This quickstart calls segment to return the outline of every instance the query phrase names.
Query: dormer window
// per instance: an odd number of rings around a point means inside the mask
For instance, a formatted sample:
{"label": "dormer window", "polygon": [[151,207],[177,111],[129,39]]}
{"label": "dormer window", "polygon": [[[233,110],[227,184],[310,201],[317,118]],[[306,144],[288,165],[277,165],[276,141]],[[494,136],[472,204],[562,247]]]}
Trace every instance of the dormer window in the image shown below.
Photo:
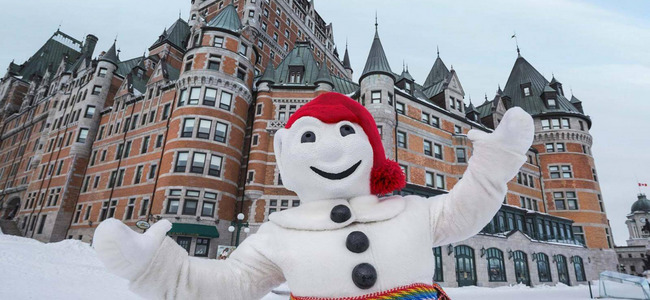
{"label": "dormer window", "polygon": [[410,92],[411,90],[411,83],[407,81],[405,81],[405,89]]}
{"label": "dormer window", "polygon": [[531,85],[530,83],[526,83],[521,85],[522,95],[524,97],[526,97],[531,96],[532,92],[531,91]]}
{"label": "dormer window", "polygon": [[454,109],[455,107],[455,99],[452,97],[450,97],[450,108]]}
{"label": "dormer window", "polygon": [[547,104],[548,108],[557,108],[557,104],[555,99],[547,99]]}
{"label": "dormer window", "polygon": [[289,69],[289,74],[288,83],[301,83],[302,81],[303,76],[304,72],[304,67],[300,66],[290,66]]}

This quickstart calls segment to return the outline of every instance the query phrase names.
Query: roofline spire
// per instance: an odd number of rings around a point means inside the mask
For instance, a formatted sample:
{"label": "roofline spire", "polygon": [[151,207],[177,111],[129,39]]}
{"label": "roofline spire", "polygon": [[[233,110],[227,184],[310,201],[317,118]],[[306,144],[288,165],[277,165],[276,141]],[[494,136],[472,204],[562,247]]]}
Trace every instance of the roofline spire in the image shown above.
{"label": "roofline spire", "polygon": [[436,46],[437,50],[437,56],[439,59],[440,56],[439,45]]}
{"label": "roofline spire", "polygon": [[378,20],[377,9],[375,12],[375,27],[377,33],[378,30]]}
{"label": "roofline spire", "polygon": [[520,50],[518,43],[518,38],[517,40],[516,32],[513,32],[513,34],[511,38],[511,39],[514,38],[516,43],[516,48],[518,56],[519,57],[521,57]]}

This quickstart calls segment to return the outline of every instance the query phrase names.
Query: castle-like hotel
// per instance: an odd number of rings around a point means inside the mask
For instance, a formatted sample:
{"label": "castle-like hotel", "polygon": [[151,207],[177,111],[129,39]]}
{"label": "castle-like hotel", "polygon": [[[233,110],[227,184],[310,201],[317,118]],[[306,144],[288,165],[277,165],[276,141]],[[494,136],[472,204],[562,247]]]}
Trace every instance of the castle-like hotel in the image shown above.
{"label": "castle-like hotel", "polygon": [[[5,227],[12,226],[22,235],[49,242],[75,238],[91,243],[96,225],[108,218],[118,218],[135,229],[138,221],[170,220],[174,225],[169,234],[193,256],[216,257],[218,245],[234,245],[244,230],[228,231],[241,212],[252,233],[271,213],[301,205],[295,194],[283,188],[273,152],[273,136],[295,110],[319,94],[330,91],[346,94],[362,103],[374,115],[388,155],[402,166],[409,184],[399,193],[432,196],[449,191],[461,178],[473,148],[465,133],[472,128],[489,132],[497,126],[506,109],[518,105],[535,117],[536,135],[526,163],[511,182],[501,210],[480,234],[462,243],[434,248],[436,280],[445,286],[564,283],[572,285],[595,279],[601,270],[616,270],[616,257],[592,153],[591,120],[576,97],[566,95],[562,83],[555,78],[548,80],[519,54],[503,89],[480,105],[466,102],[459,70],[448,69],[440,56],[431,55],[432,70],[424,81],[414,79],[406,69],[394,73],[383,50],[378,30],[367,41],[371,43],[364,70],[359,70],[359,81],[354,80],[347,47],[342,58],[333,40],[333,30],[314,9],[312,0],[192,0],[189,20],[178,19],[154,38],[147,55],[128,59],[119,56],[118,41],[95,57],[96,36],[88,35],[82,42],[58,30],[32,57],[22,64],[11,63],[0,84],[0,216]],[[405,254],[397,244],[395,252]]]}

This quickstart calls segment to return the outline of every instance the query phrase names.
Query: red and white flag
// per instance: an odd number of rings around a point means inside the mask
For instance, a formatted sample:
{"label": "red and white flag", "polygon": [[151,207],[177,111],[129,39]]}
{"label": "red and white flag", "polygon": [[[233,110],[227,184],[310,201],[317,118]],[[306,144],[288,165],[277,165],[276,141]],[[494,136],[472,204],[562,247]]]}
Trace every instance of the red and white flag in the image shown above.
{"label": "red and white flag", "polygon": [[646,187],[649,185],[646,183],[638,183],[638,186],[641,187]]}

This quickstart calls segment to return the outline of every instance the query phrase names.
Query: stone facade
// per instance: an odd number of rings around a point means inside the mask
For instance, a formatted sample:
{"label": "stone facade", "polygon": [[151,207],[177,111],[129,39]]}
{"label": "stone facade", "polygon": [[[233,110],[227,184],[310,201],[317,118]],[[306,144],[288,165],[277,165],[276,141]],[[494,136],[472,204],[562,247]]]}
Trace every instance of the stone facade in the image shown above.
{"label": "stone facade", "polygon": [[[243,212],[245,225],[254,231],[274,212],[301,205],[296,195],[284,188],[275,162],[273,135],[300,106],[328,90],[343,93],[362,103],[375,117],[388,157],[397,161],[405,171],[409,185],[399,193],[431,197],[448,192],[461,178],[474,149],[466,135],[469,130],[493,131],[508,108],[516,105],[501,88],[492,99],[477,107],[466,101],[459,74],[438,57],[424,85],[418,84],[405,68],[400,75],[391,71],[376,33],[367,65],[358,82],[353,81],[347,48],[344,59],[340,60],[331,29],[307,0],[277,1],[192,1],[190,19],[176,21],[164,31],[143,57],[121,60],[116,44],[95,58],[91,54],[97,39],[90,35],[82,43],[57,32],[47,44],[69,39],[54,58],[58,67],[27,73],[37,60],[18,65],[12,63],[0,86],[2,142],[0,152],[1,216],[15,220],[24,235],[48,242],[71,238],[91,242],[96,224],[113,216],[137,230],[136,222],[169,219],[174,225],[170,235],[192,255],[215,258],[219,245],[236,245],[236,235],[227,230]],[[545,117],[535,115],[536,139],[518,176],[510,181],[503,207],[482,233],[457,245],[441,245],[433,250],[442,267],[436,279],[446,286],[468,285],[497,286],[520,282],[532,285],[559,282],[557,260],[565,263],[567,270],[561,279],[570,284],[596,279],[600,270],[614,270],[616,263],[591,153],[590,118],[577,110],[577,102],[570,111],[557,111],[546,115],[559,120],[559,128],[545,126]],[[550,281],[540,281],[537,262],[539,256],[548,258]],[[500,254],[502,270],[488,269],[487,257]],[[502,280],[489,280],[496,273],[506,273]],[[456,272],[460,259],[465,267],[468,272]],[[563,199],[555,198],[555,192],[563,192]],[[553,152],[545,146],[554,142]],[[555,85],[555,93],[564,93]]]}

